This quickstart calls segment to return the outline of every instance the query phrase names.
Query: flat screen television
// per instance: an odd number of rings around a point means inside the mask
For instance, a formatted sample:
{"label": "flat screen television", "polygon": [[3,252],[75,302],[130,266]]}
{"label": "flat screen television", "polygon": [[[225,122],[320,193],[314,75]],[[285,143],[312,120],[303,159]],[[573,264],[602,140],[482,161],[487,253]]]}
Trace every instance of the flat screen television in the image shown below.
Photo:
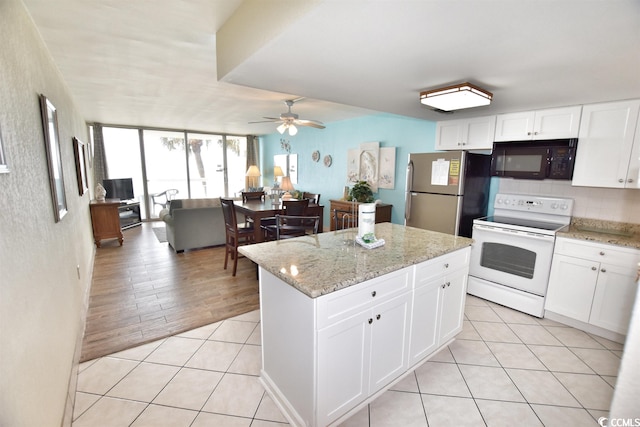
{"label": "flat screen television", "polygon": [[107,194],[106,197],[111,198],[117,199],[126,200],[134,199],[134,194],[132,178],[123,178],[119,179],[103,179],[103,186],[105,189]]}

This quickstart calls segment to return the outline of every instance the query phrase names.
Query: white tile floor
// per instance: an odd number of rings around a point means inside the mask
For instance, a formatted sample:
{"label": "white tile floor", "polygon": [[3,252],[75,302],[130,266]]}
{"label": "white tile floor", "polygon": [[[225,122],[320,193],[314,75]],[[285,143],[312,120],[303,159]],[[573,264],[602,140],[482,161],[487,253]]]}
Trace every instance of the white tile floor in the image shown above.
{"label": "white tile floor", "polygon": [[[364,409],[345,422],[342,426],[428,426],[433,427],[460,426],[598,426],[597,419],[608,412],[623,345],[544,319],[538,319],[468,295],[464,330],[456,341]],[[73,426],[173,426],[269,426],[286,425],[286,421],[258,382],[261,356],[259,310],[149,344],[84,363],[80,366]]]}

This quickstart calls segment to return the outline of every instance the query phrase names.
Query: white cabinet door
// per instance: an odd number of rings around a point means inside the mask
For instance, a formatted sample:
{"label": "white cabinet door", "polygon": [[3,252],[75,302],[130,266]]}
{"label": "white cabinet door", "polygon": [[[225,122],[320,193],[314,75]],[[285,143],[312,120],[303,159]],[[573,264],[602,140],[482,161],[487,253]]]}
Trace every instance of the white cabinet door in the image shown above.
{"label": "white cabinet door", "polygon": [[517,113],[502,114],[497,116],[496,123],[495,141],[509,141],[530,140],[532,136],[535,116],[535,112],[521,112]]}
{"label": "white cabinet door", "polygon": [[574,138],[578,136],[581,113],[582,106],[574,106],[534,111],[504,114],[497,116],[496,127],[495,141],[545,140],[564,138]]}
{"label": "white cabinet door", "polygon": [[574,107],[568,107],[536,111],[534,122],[533,134],[532,137],[536,140],[543,140],[563,138],[577,138],[579,133],[579,128],[582,106],[576,106]]}
{"label": "white cabinet door", "polygon": [[408,367],[409,335],[409,314],[412,296],[410,292],[372,308],[371,340],[370,383],[369,392],[373,393],[392,381],[406,371]]}
{"label": "white cabinet door", "polygon": [[438,337],[438,311],[441,304],[441,299],[442,295],[441,288],[443,281],[440,276],[415,290],[412,311],[410,350],[410,359],[409,364],[412,365],[418,362],[434,351],[439,346]]}
{"label": "white cabinet door", "polygon": [[492,149],[495,132],[495,124],[496,120],[495,116],[489,116],[470,119],[464,119],[438,122],[436,126],[436,149],[441,150],[479,150]]}
{"label": "white cabinet door", "polygon": [[625,188],[640,188],[640,117],[639,115],[637,126],[635,131],[635,135],[628,167],[626,179]]}
{"label": "white cabinet door", "polygon": [[370,322],[371,316],[368,311],[341,321],[333,325],[318,331],[318,382],[318,425],[326,425],[345,413],[367,397],[369,393],[368,383],[369,377],[371,326]]}
{"label": "white cabinet door", "polygon": [[436,125],[436,150],[455,150],[462,149],[463,131],[463,125],[461,120],[452,120],[448,121],[439,121]]}
{"label": "white cabinet door", "polygon": [[[631,157],[632,152],[640,155],[640,148],[634,147],[634,136],[640,108],[640,100],[588,105],[583,107],[572,185],[579,186],[622,188],[628,187],[637,189],[637,176],[631,176],[640,164],[640,160]],[[630,172],[630,159],[633,168]],[[627,182],[631,178],[635,182]]]}
{"label": "white cabinet door", "polygon": [[627,333],[638,285],[636,281],[637,268],[623,267],[602,263],[599,270],[598,279],[592,305],[589,323],[593,324],[600,327],[623,334]]}
{"label": "white cabinet door", "polygon": [[588,322],[598,275],[598,262],[591,261],[558,254],[554,254],[545,304],[545,309],[583,322]]}
{"label": "white cabinet door", "polygon": [[468,269],[460,269],[445,276],[444,282],[441,286],[442,298],[442,302],[440,312],[439,345],[451,339],[462,330],[463,325],[465,296],[467,287]]}

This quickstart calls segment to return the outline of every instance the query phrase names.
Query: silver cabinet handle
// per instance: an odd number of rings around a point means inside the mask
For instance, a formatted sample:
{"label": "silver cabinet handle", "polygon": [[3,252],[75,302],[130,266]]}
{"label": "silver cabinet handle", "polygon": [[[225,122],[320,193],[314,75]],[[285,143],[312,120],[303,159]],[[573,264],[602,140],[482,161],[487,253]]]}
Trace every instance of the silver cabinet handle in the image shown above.
{"label": "silver cabinet handle", "polygon": [[626,181],[630,183],[634,182],[635,181],[631,178]]}
{"label": "silver cabinet handle", "polygon": [[605,254],[605,252],[604,251],[600,251],[599,254],[599,255],[604,256]]}
{"label": "silver cabinet handle", "polygon": [[376,320],[380,320],[381,316],[382,315],[378,314],[376,316]]}
{"label": "silver cabinet handle", "polygon": [[602,267],[601,272],[606,273],[606,269],[604,267],[603,269]]}
{"label": "silver cabinet handle", "polygon": [[621,183],[625,182],[624,181],[624,179],[619,179],[618,181]]}
{"label": "silver cabinet handle", "polygon": [[371,297],[375,297],[377,294],[377,292],[376,291],[372,291],[371,295],[373,296]]}
{"label": "silver cabinet handle", "polygon": [[441,287],[444,289],[446,286],[446,284],[443,284]]}
{"label": "silver cabinet handle", "polygon": [[449,287],[450,287],[451,282],[450,284],[450,282],[446,282],[446,286]]}
{"label": "silver cabinet handle", "polygon": [[445,263],[444,266],[445,268],[449,268],[449,263]]}
{"label": "silver cabinet handle", "polygon": [[593,270],[591,271],[596,271],[597,269],[595,266],[591,268]]}
{"label": "silver cabinet handle", "polygon": [[372,318],[369,318],[368,321],[369,324],[372,324],[373,320]]}

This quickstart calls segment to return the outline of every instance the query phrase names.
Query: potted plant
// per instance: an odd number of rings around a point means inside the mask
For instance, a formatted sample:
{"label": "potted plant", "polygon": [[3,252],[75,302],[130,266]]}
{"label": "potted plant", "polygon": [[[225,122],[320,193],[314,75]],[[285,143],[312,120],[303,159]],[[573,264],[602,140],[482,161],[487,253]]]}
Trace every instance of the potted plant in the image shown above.
{"label": "potted plant", "polygon": [[355,200],[355,201],[363,203],[370,203],[374,201],[373,191],[367,181],[358,181],[351,189],[349,192],[349,196],[348,200],[351,201]]}

